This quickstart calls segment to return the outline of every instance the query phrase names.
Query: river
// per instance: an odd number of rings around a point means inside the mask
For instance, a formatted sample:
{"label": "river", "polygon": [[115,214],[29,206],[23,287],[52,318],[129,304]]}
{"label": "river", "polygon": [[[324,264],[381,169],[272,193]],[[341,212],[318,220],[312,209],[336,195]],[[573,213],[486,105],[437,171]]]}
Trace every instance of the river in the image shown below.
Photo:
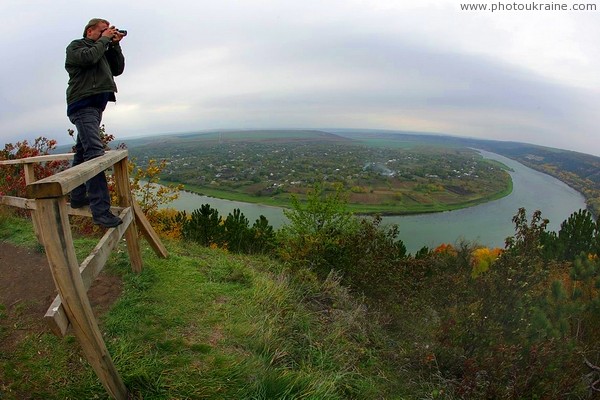
{"label": "river", "polygon": [[[434,247],[442,243],[453,243],[461,239],[477,242],[488,247],[503,247],[505,237],[515,234],[512,218],[521,206],[527,210],[528,220],[536,209],[542,211],[542,217],[550,220],[549,230],[558,230],[561,223],[574,212],[585,208],[585,199],[581,194],[562,182],[546,174],[536,171],[508,158],[487,151],[477,150],[486,158],[497,160],[514,170],[510,172],[513,182],[513,192],[504,198],[464,209],[439,213],[404,216],[383,216],[383,222],[398,224],[400,232],[399,237],[404,243],[410,253],[414,253],[423,246]],[[281,208],[219,199],[181,191],[180,198],[166,206],[190,213],[205,203],[218,210],[220,215],[225,216],[237,207],[249,219],[251,224],[263,214],[275,228],[281,227],[287,221]]]}

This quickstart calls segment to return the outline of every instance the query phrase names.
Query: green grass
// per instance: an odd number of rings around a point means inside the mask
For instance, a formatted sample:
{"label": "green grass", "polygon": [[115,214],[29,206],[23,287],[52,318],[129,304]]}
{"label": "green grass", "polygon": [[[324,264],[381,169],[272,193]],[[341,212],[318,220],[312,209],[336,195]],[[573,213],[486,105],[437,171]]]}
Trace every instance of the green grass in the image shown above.
{"label": "green grass", "polygon": [[189,184],[184,184],[185,190],[201,195],[241,202],[262,204],[266,205],[282,207],[289,207],[291,203],[289,200],[289,194],[286,193],[279,197],[276,196],[272,197],[251,195],[245,193],[219,189],[203,187]]}
{"label": "green grass", "polygon": [[[481,197],[474,200],[467,200],[460,202],[449,204],[433,203],[435,204],[404,204],[400,203],[388,204],[359,204],[349,203],[348,208],[353,212],[363,215],[375,214],[392,215],[404,215],[428,213],[451,211],[474,206],[498,199],[502,198],[512,193],[513,187],[512,179],[510,179],[506,187],[501,191],[488,196]],[[251,195],[239,192],[201,187],[193,185],[185,184],[185,190],[202,195],[229,200],[250,203],[261,204],[286,208],[291,208],[290,193],[285,193],[273,197]]]}
{"label": "green grass", "polygon": [[10,212],[8,207],[0,206],[0,241],[8,241],[16,245],[21,245],[31,247],[35,247],[38,245],[33,232],[31,223],[29,221],[16,217]]}
{"label": "green grass", "polygon": [[[132,273],[124,247],[113,254],[106,268],[123,279],[123,293],[111,310],[101,318],[100,324],[108,349],[127,387],[136,399],[386,399],[401,398],[409,384],[401,369],[391,364],[390,351],[390,339],[361,305],[333,277],[321,283],[309,272],[290,273],[280,264],[267,258],[234,255],[221,251],[173,241],[165,243],[171,254],[168,259],[160,259],[143,243],[144,270],[139,274]],[[11,352],[0,356],[0,399],[32,398],[59,399],[106,398],[106,393],[84,358],[74,337],[57,338],[49,333],[27,333]],[[0,239],[33,247],[35,241],[30,224],[0,218]],[[93,239],[77,239],[74,246],[92,248]],[[0,327],[7,316],[3,304],[0,308]],[[8,332],[0,330],[0,338]]]}

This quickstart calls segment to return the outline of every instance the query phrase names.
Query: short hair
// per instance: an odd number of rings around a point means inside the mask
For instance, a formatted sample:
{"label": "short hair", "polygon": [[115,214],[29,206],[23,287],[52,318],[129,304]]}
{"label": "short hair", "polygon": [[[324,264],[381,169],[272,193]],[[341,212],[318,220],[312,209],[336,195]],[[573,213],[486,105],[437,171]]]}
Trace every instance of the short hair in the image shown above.
{"label": "short hair", "polygon": [[105,23],[109,25],[111,24],[107,21],[107,20],[99,18],[94,18],[90,20],[85,27],[83,33],[83,37],[86,38],[87,36],[87,30],[90,28],[94,27],[98,24],[101,23]]}

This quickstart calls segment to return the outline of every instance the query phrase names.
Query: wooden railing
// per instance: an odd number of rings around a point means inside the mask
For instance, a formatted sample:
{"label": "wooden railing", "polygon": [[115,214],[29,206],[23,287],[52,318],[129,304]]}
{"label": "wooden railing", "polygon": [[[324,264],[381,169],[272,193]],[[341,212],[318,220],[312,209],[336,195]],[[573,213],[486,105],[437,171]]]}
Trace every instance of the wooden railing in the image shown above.
{"label": "wooden railing", "polygon": [[[108,151],[104,155],[38,181],[34,173],[33,163],[72,158],[69,154],[50,155],[14,160],[0,161],[0,164],[20,164],[24,165],[28,198],[0,196],[0,204],[31,210],[34,229],[39,242],[44,246],[51,271],[59,294],[54,300],[44,317],[55,334],[64,335],[70,326],[82,347],[86,357],[109,394],[116,399],[127,399],[128,392],[109,354],[92,311],[87,291],[104,266],[111,252],[118,244],[121,238],[125,237],[132,270],[140,273],[143,267],[137,228],[148,241],[158,256],[167,257],[168,253],[131,194],[127,166],[127,150]],[[109,167],[113,168],[119,207],[112,207],[124,223],[108,230],[87,258],[79,265],[76,256],[68,215],[92,216],[89,208],[72,209],[67,201],[67,195],[75,188]]]}

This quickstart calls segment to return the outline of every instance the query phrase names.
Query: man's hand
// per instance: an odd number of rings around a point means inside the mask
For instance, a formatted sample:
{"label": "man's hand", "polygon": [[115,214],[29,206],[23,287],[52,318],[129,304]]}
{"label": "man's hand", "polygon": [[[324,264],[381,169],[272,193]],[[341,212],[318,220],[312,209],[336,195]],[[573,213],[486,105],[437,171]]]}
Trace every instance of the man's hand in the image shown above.
{"label": "man's hand", "polygon": [[115,29],[114,31],[114,35],[112,38],[112,43],[117,43],[121,41],[125,35],[120,32],[119,31]]}
{"label": "man's hand", "polygon": [[121,34],[113,25],[102,32],[102,36],[108,37],[111,39],[112,43],[118,43],[125,35]]}
{"label": "man's hand", "polygon": [[116,31],[116,30],[114,26],[110,26],[112,27],[107,28],[103,31],[102,32],[102,36],[107,37],[113,39],[115,35]]}

